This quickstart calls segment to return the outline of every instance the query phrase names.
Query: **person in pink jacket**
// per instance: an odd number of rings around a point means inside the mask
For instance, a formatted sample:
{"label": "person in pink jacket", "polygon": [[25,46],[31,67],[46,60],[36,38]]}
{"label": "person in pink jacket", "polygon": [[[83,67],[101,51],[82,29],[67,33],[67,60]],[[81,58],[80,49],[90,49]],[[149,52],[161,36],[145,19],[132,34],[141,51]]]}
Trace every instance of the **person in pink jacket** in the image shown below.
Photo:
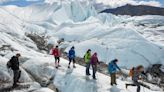
{"label": "person in pink jacket", "polygon": [[99,63],[100,65],[97,55],[96,51],[92,56],[91,59],[91,63],[93,71],[93,79],[97,80],[96,79],[97,64],[98,65]]}

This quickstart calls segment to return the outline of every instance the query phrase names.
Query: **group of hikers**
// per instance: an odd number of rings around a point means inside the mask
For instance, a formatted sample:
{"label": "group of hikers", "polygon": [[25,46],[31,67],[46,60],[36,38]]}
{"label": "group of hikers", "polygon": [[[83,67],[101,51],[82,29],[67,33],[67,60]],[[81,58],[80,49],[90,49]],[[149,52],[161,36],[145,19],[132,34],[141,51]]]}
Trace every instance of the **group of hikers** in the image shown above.
{"label": "group of hikers", "polygon": [[[96,79],[96,74],[97,68],[100,63],[99,61],[97,52],[94,52],[92,56],[91,51],[91,49],[88,49],[85,54],[84,56],[84,60],[86,65],[86,76],[90,76],[91,75],[90,72],[90,66],[92,66],[93,75],[92,76],[95,81]],[[128,88],[128,86],[137,86],[137,92],[140,92],[140,86],[146,86],[138,81],[141,79],[146,78],[146,76],[144,72],[144,67],[142,65],[138,65],[140,66],[134,67],[130,70],[129,75],[130,75],[133,82],[132,84],[125,84],[126,88]],[[13,81],[14,79],[13,87],[19,86],[17,84],[19,81],[20,76],[21,72],[19,68],[19,57],[22,55],[18,53],[19,54],[17,54],[11,58],[7,64],[7,67],[12,69],[14,74]],[[108,63],[108,70],[111,77],[111,86],[116,85],[117,85],[116,78],[116,76],[117,72],[121,72],[122,74],[122,72],[118,65],[117,64],[119,60],[117,59],[116,59],[112,60],[112,61]],[[56,47],[52,49],[52,51],[51,55],[53,55],[55,59],[55,67],[58,68],[61,66],[60,63],[60,59],[61,55],[60,50],[58,46],[56,46]],[[72,61],[73,63],[73,68],[76,68],[75,63],[75,56],[76,58],[75,52],[75,48],[73,45],[68,52],[68,57],[69,61],[68,66],[69,69]]]}

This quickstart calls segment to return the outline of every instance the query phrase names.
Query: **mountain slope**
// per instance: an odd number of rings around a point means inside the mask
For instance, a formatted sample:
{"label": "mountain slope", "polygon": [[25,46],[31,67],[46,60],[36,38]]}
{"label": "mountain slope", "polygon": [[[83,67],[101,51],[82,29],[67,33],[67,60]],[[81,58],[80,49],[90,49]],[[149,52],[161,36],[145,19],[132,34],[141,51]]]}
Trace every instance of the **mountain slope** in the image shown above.
{"label": "mountain slope", "polygon": [[133,6],[135,5],[126,4],[128,5],[123,6],[113,9],[106,9],[100,12],[103,13],[110,13],[118,15],[129,15],[134,16],[149,15],[160,15],[164,16],[164,8],[149,6],[143,5],[139,5]]}
{"label": "mountain slope", "polygon": [[[25,33],[28,34],[35,33],[39,35],[45,35],[49,37],[48,42],[52,44],[57,43],[58,39],[64,38],[65,42],[60,46],[66,48],[66,52],[73,44],[76,48],[77,56],[82,57],[87,49],[90,48],[94,51],[98,52],[100,60],[106,63],[110,62],[113,58],[117,58],[121,61],[120,66],[122,67],[131,68],[132,66],[136,66],[144,62],[145,68],[153,64],[158,63],[163,64],[164,56],[164,50],[162,45],[156,44],[147,40],[147,32],[152,33],[145,30],[152,30],[156,29],[162,30],[164,25],[163,23],[160,23],[160,21],[163,21],[163,17],[159,16],[153,16],[147,17],[149,16],[136,17],[116,16],[109,14],[96,14],[95,10],[90,4],[86,5],[82,5],[82,4],[76,1],[77,2],[63,2],[60,6],[55,3],[51,5],[47,4],[35,4],[27,7],[7,6],[1,7],[0,9],[2,13],[2,18],[0,19],[1,25],[1,32],[8,35],[17,36],[9,39],[29,39],[21,42],[22,46],[26,46],[34,48],[37,50],[35,43],[31,41],[28,37],[26,37]],[[12,46],[19,51],[19,49],[13,46],[14,41],[8,44]],[[80,12],[76,10],[84,13],[78,16],[74,16]],[[160,39],[164,39],[163,38],[162,34],[159,34]],[[1,40],[2,44],[9,43],[6,41],[2,41]],[[156,35],[152,35],[151,37],[154,37],[156,43]],[[31,44],[25,44],[30,40]],[[155,22],[152,25],[152,21],[157,21]],[[80,5],[77,8],[76,4]],[[21,15],[15,15],[19,13]],[[139,25],[145,25],[142,27]],[[157,28],[151,28],[155,26]],[[84,33],[86,35],[80,35]],[[18,42],[17,44],[21,45]]]}

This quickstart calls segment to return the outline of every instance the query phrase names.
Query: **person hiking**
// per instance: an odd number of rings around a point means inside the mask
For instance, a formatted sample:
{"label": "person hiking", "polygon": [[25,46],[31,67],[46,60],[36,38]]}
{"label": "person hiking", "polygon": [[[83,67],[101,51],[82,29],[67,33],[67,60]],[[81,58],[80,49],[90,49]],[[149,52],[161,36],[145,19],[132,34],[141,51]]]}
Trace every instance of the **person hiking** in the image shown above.
{"label": "person hiking", "polygon": [[19,68],[19,57],[22,55],[18,53],[17,52],[16,56],[13,56],[7,63],[7,67],[12,69],[13,71],[14,76],[13,79],[13,87],[15,87],[19,85],[17,84],[19,81],[19,79],[21,75],[21,70]]}
{"label": "person hiking", "polygon": [[90,69],[91,57],[91,49],[88,49],[85,55],[84,56],[84,60],[86,64],[86,75],[91,75],[89,69]]}
{"label": "person hiking", "polygon": [[76,68],[75,63],[75,49],[74,51],[75,47],[73,47],[75,46],[71,47],[71,49],[70,49],[68,54],[69,62],[68,68],[70,68],[70,65],[73,60],[73,68]]}
{"label": "person hiking", "polygon": [[139,67],[133,68],[133,70],[129,71],[134,73],[130,73],[133,75],[131,75],[133,83],[131,84],[126,84],[126,88],[128,88],[128,86],[137,86],[137,92],[140,92],[140,86],[142,86],[146,87],[150,89],[150,87],[145,85],[145,84],[140,83],[138,80],[145,78],[146,80],[146,75],[143,74],[145,74],[144,71],[144,67],[141,65],[137,66]]}
{"label": "person hiking", "polygon": [[108,65],[108,70],[110,74],[111,78],[111,84],[113,87],[113,84],[117,85],[116,80],[116,76],[117,68],[121,73],[121,69],[117,66],[119,65],[117,65],[118,59],[115,59],[111,61]]}
{"label": "person hiking", "polygon": [[57,45],[52,51],[52,55],[54,55],[55,60],[55,64],[56,68],[60,67],[60,63],[59,65],[60,61],[60,51]]}
{"label": "person hiking", "polygon": [[97,55],[96,51],[92,56],[91,58],[91,62],[93,73],[93,79],[97,80],[96,79],[96,74],[97,68],[97,64],[100,64],[97,56]]}

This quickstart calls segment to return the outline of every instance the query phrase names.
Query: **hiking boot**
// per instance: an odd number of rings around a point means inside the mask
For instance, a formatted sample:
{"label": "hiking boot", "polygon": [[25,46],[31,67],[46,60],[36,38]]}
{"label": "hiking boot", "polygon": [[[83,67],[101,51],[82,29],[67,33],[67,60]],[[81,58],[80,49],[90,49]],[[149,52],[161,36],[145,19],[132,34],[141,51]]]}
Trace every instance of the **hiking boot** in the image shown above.
{"label": "hiking boot", "polygon": [[61,67],[61,65],[58,65],[58,67]]}
{"label": "hiking boot", "polygon": [[17,83],[23,83],[21,81],[17,81]]}
{"label": "hiking boot", "polygon": [[113,83],[111,83],[111,86],[113,86]]}
{"label": "hiking boot", "polygon": [[73,68],[76,68],[76,66],[73,66]]}
{"label": "hiking boot", "polygon": [[70,66],[67,67],[70,68]]}
{"label": "hiking boot", "polygon": [[12,88],[14,88],[20,85],[17,84],[13,84]]}
{"label": "hiking boot", "polygon": [[58,69],[58,66],[56,66],[56,69]]}
{"label": "hiking boot", "polygon": [[85,75],[90,76],[92,74],[87,74]]}
{"label": "hiking boot", "polygon": [[97,78],[92,78],[95,80],[97,80]]}

